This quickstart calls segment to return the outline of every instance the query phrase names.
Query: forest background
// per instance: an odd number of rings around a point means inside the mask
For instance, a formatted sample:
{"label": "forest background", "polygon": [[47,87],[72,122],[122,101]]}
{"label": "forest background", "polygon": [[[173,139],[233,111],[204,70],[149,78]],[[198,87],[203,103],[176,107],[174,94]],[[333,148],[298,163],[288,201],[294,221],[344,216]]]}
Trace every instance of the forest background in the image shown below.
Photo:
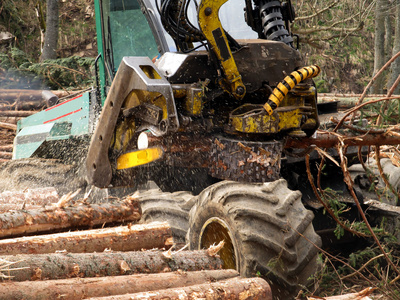
{"label": "forest background", "polygon": [[[72,89],[82,88],[92,83],[92,67],[97,51],[93,0],[1,0],[0,6],[0,88],[31,88]],[[296,11],[296,19],[292,25],[292,32],[300,37],[300,49],[308,64],[314,63],[319,65],[323,71],[316,81],[318,92],[345,93],[361,93],[375,73],[396,53],[400,51],[400,0],[336,0],[332,1],[320,0],[293,0],[292,3]],[[385,93],[400,73],[400,63],[394,62],[391,69],[377,79],[370,93]],[[47,33],[54,42],[54,33],[50,33],[54,27],[46,23],[52,20],[58,22],[58,36],[54,53],[46,53],[46,48],[42,48]],[[46,13],[46,4],[49,9]]]}

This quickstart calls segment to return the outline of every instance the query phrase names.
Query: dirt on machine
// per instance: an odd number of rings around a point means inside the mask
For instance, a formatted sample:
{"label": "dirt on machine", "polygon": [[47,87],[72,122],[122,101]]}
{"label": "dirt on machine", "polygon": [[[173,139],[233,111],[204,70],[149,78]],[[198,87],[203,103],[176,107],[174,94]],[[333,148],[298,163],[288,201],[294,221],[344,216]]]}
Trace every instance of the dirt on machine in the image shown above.
{"label": "dirt on machine", "polygon": [[[331,223],[320,220],[323,208],[313,204],[315,199],[308,184],[304,156],[321,144],[331,147],[338,141],[316,139],[316,129],[334,127],[318,104],[314,79],[322,70],[316,65],[306,66],[299,49],[301,38],[290,33],[290,25],[296,18],[291,1],[262,0],[161,0],[95,0],[99,54],[95,64],[96,85],[91,91],[68,99],[19,122],[14,144],[13,161],[0,167],[0,177],[8,180],[0,183],[1,187],[17,190],[29,187],[54,186],[60,195],[80,189],[85,205],[104,205],[112,199],[134,194],[140,209],[140,222],[145,225],[154,222],[168,222],[173,242],[163,246],[187,247],[192,251],[203,251],[221,244],[218,252],[221,268],[236,270],[235,277],[248,278],[261,277],[267,285],[259,299],[293,299],[301,288],[311,285],[309,280],[318,269],[318,255],[323,239],[315,232],[324,232]],[[330,182],[343,192],[346,188],[342,177],[330,176]],[[263,282],[244,283],[247,292]]]}

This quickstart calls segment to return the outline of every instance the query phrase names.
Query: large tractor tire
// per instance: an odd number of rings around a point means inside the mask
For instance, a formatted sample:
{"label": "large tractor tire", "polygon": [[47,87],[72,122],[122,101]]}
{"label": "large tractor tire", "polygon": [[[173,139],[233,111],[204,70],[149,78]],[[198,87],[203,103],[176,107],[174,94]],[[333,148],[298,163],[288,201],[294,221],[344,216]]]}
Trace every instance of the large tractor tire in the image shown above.
{"label": "large tractor tire", "polygon": [[157,221],[164,222],[168,222],[171,228],[174,241],[177,247],[184,246],[186,242],[185,240],[189,225],[189,213],[191,205],[190,203],[193,196],[190,192],[176,192],[172,193],[164,192],[158,189],[148,190],[139,194],[139,199],[142,211],[141,223],[147,223]]}
{"label": "large tractor tire", "polygon": [[286,180],[281,179],[274,182],[262,184],[249,184],[225,181],[213,185],[204,190],[198,197],[189,214],[189,227],[188,238],[191,250],[207,248],[224,240],[225,246],[219,253],[224,263],[224,267],[237,269],[243,277],[262,276],[268,280],[273,291],[274,299],[292,299],[303,285],[307,285],[310,275],[314,274],[318,267],[317,259],[318,251],[312,243],[321,246],[321,240],[314,230],[312,225],[313,213],[305,209],[301,201],[301,192],[288,190]]}
{"label": "large tractor tire", "polygon": [[85,190],[87,184],[80,170],[77,166],[63,164],[61,161],[54,159],[28,158],[24,159],[13,160],[0,164],[0,192],[7,190],[12,191],[23,190],[29,188],[34,189],[32,188],[52,187],[56,188],[60,196],[67,193],[77,191],[78,189]]}

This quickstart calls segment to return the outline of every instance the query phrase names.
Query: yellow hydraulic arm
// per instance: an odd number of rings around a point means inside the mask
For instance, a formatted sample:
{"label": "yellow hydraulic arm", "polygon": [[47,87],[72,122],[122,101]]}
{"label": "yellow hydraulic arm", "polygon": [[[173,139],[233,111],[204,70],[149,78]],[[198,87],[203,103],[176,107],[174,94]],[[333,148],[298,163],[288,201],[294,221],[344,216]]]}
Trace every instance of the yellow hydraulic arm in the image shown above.
{"label": "yellow hydraulic arm", "polygon": [[205,37],[210,44],[212,49],[220,63],[226,78],[220,83],[224,89],[234,96],[237,99],[242,99],[246,93],[246,89],[242,81],[241,75],[239,73],[230,48],[228,42],[227,38],[221,24],[218,14],[220,7],[229,0],[202,0],[199,6],[198,13],[198,19],[199,25]]}

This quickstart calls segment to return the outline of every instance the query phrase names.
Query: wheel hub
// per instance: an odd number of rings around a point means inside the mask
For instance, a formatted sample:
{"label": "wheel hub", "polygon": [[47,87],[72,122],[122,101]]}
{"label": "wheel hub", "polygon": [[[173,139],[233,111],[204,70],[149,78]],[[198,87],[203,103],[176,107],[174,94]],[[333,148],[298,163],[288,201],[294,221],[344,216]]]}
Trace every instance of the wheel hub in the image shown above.
{"label": "wheel hub", "polygon": [[231,231],[226,223],[220,218],[215,217],[208,220],[203,226],[199,237],[199,241],[200,249],[206,249],[213,245],[216,245],[222,241],[224,241],[224,246],[219,252],[220,257],[223,262],[223,267],[226,269],[238,269],[237,253],[235,248],[233,242]]}

